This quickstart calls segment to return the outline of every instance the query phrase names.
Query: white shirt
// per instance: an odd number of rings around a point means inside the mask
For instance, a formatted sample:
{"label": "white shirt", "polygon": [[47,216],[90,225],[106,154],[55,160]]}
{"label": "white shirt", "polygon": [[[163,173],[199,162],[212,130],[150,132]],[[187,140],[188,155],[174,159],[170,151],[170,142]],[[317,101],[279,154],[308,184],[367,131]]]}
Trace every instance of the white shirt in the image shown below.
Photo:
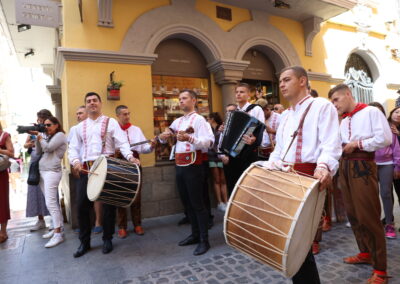
{"label": "white shirt", "polygon": [[[270,116],[266,121],[266,125],[276,131],[278,129],[281,119],[281,115],[272,111]],[[276,141],[276,134],[271,134],[271,136],[274,142]]]}
{"label": "white shirt", "polygon": [[[206,121],[205,118],[195,112],[192,112],[175,120],[169,128],[173,130],[175,134],[179,131],[184,131],[190,126],[194,128],[194,133],[188,135],[191,137],[189,141],[177,141],[175,148],[175,152],[178,153],[193,152],[197,150],[207,149],[213,145],[214,141],[214,135],[210,126]],[[160,142],[165,143],[165,140]]]}
{"label": "white shirt", "polygon": [[[93,161],[97,159],[102,154],[107,156],[115,154],[115,148],[119,149],[124,157],[129,160],[132,156],[126,135],[120,127],[118,123],[115,119],[111,118],[110,117],[106,135],[106,141],[104,153],[102,153],[102,144],[101,129],[106,116],[102,115],[95,120],[88,118],[77,125],[69,145],[68,154],[70,162],[73,165],[78,162]],[[81,148],[82,150],[82,157],[81,154]]]}
{"label": "white shirt", "polygon": [[340,131],[342,143],[346,144],[352,141],[358,141],[359,149],[369,152],[373,152],[378,149],[386,147],[392,143],[392,134],[388,122],[382,112],[377,107],[368,106],[367,107],[355,113],[351,118],[347,117],[342,120],[340,126]]}
{"label": "white shirt", "polygon": [[[129,144],[132,144],[140,142],[147,140],[144,135],[142,131],[139,127],[132,125],[126,130],[122,130],[126,133]],[[131,150],[136,151],[140,154],[144,154],[152,152],[153,150],[150,143],[134,146],[130,148]]]}
{"label": "white shirt", "polygon": [[[278,129],[276,137],[276,143],[274,151],[271,153],[269,161],[278,161],[282,160],[292,140],[292,136],[294,132],[298,128],[302,115],[310,103],[313,102],[305,119],[303,126],[303,139],[301,151],[301,163],[317,163],[317,166],[324,167],[331,171],[331,176],[335,174],[338,168],[338,161],[342,153],[341,140],[340,142],[338,115],[334,106],[327,100],[323,98],[314,98],[307,96],[294,107],[296,108],[290,108],[281,114],[281,123]],[[283,162],[296,163],[296,149],[299,134],[295,139],[286,156]]]}
{"label": "white shirt", "polygon": [[73,126],[72,126],[69,131],[69,133],[67,137],[67,139],[68,145],[72,139],[72,137],[73,137],[76,130],[77,125]]}
{"label": "white shirt", "polygon": [[[255,117],[256,118],[260,121],[265,124],[265,117],[264,112],[261,107],[257,105],[248,112],[247,113],[251,116]],[[238,104],[237,110],[239,111],[246,112],[246,110],[250,105],[250,103],[248,102],[241,108]]]}

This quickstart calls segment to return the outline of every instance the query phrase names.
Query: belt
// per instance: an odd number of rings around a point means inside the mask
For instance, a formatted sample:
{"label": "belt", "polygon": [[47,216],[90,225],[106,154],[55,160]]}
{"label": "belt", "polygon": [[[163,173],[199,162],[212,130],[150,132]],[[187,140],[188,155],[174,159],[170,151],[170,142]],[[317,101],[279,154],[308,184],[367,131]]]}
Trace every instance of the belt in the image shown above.
{"label": "belt", "polygon": [[341,157],[345,160],[361,160],[370,161],[374,160],[375,156],[375,152],[369,152],[358,150],[357,150],[352,153],[348,154],[343,153]]}
{"label": "belt", "polygon": [[293,165],[293,169],[301,174],[310,175],[308,176],[313,176],[317,165],[316,163],[296,163]]}
{"label": "belt", "polygon": [[175,153],[175,161],[177,166],[188,166],[193,164],[196,165],[201,165],[203,161],[202,156],[203,156],[201,151],[199,150],[198,150],[195,152]]}

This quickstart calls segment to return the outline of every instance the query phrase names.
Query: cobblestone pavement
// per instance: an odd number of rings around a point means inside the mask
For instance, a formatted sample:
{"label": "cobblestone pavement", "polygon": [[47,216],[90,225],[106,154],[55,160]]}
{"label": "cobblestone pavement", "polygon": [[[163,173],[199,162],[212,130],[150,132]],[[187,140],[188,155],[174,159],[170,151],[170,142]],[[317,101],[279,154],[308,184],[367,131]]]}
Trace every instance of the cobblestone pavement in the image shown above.
{"label": "cobblestone pavement", "polygon": [[[37,220],[23,218],[23,212],[14,213],[9,228],[9,240],[0,246],[0,283],[10,284],[19,283],[47,283],[51,284],[72,283],[114,283],[123,284],[172,283],[176,284],[191,283],[272,283],[292,283],[278,273],[229,247],[225,244],[222,232],[222,224],[223,214],[215,212],[215,225],[210,231],[211,250],[207,254],[197,257],[192,256],[194,246],[178,247],[177,243],[189,234],[189,226],[176,227],[176,223],[182,215],[175,215],[144,220],[145,236],[141,237],[132,233],[124,240],[114,238],[114,251],[106,256],[101,253],[101,235],[92,235],[92,250],[81,258],[75,259],[71,256],[79,244],[77,237],[67,225],[66,230],[66,241],[55,248],[46,249],[42,246],[47,242],[40,237],[45,231],[30,233],[29,228]],[[365,283],[371,272],[371,267],[367,265],[345,265],[342,261],[342,257],[358,253],[352,231],[343,224],[334,224],[332,231],[324,233],[321,245],[321,253],[316,257],[322,283]],[[389,273],[393,277],[389,283],[400,283],[400,239],[387,240]],[[395,220],[400,220],[398,205],[396,208]]]}

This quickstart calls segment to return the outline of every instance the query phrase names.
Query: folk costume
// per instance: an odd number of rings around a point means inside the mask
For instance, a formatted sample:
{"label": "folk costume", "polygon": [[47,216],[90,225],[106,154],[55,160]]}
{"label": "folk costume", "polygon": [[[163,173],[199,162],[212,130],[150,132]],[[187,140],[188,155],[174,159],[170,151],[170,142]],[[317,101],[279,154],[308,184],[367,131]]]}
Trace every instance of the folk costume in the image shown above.
{"label": "folk costume", "polygon": [[[383,225],[380,220],[381,210],[379,195],[377,168],[374,158],[374,152],[379,149],[386,147],[392,143],[392,134],[387,121],[383,114],[378,108],[365,105],[366,104],[357,104],[356,108],[350,113],[344,114],[340,127],[341,140],[344,145],[353,141],[357,141],[358,147],[355,151],[349,154],[343,153],[340,163],[339,176],[339,186],[342,190],[348,218],[355,236],[360,252],[356,257],[372,263],[374,270],[377,274],[384,273],[387,266],[386,249],[386,245]],[[354,258],[345,260],[344,262],[353,263]]]}
{"label": "folk costume", "polygon": [[[169,128],[175,133],[193,128],[193,133],[189,134],[190,136],[189,141],[177,141],[175,148],[176,176],[176,181],[179,193],[183,204],[190,220],[192,233],[192,239],[202,242],[208,242],[208,228],[209,214],[205,204],[203,187],[204,183],[203,158],[202,149],[208,149],[214,142],[214,136],[209,125],[202,116],[193,111],[175,120]],[[167,141],[161,141],[163,144]]]}
{"label": "folk costume", "polygon": [[[281,123],[276,135],[276,143],[274,151],[271,153],[269,161],[263,163],[273,163],[291,166],[294,170],[302,174],[313,176],[314,172],[317,168],[323,168],[329,171],[332,177],[338,169],[338,161],[342,151],[338,133],[339,129],[338,115],[336,110],[330,102],[322,98],[313,98],[310,96],[306,96],[295,106],[290,108],[281,114]],[[317,267],[311,249],[300,269],[293,278],[293,283],[320,283]],[[293,140],[293,134],[297,130],[297,135]]]}
{"label": "folk costume", "polygon": [[[126,134],[121,129],[117,121],[104,115],[100,115],[96,120],[88,118],[77,125],[69,145],[68,155],[71,165],[78,163],[82,164],[83,169],[89,170],[95,160],[102,155],[109,156],[113,156],[116,148],[120,149],[123,156],[128,160],[133,156],[129,146]],[[79,237],[81,244],[90,247],[90,236],[91,232],[90,217],[90,212],[93,207],[93,202],[89,201],[87,194],[87,188],[88,176],[85,172],[81,172],[78,184],[78,203]],[[115,230],[115,207],[107,204],[103,204],[103,241],[111,241]]]}

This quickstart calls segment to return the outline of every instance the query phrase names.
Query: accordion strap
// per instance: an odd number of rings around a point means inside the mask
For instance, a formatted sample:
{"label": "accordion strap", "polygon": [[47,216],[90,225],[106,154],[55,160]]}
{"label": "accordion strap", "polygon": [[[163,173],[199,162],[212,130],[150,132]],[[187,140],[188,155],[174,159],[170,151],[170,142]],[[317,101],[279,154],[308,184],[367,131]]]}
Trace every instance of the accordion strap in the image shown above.
{"label": "accordion strap", "polygon": [[305,118],[309,111],[314,101],[312,101],[308,106],[304,112],[302,116],[298,127],[294,132],[292,135],[292,139],[282,159],[282,161],[284,161],[286,156],[299,132],[303,127],[304,122]]}

